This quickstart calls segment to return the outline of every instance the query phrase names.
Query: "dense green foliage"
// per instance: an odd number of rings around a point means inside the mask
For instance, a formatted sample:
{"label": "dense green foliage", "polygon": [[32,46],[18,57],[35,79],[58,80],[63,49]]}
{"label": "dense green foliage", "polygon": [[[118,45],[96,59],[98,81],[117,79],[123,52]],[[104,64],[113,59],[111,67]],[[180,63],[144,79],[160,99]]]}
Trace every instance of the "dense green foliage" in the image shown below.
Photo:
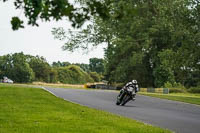
{"label": "dense green foliage", "polygon": [[104,73],[104,60],[102,59],[94,58],[90,58],[89,63],[90,61],[89,65],[90,71],[100,73]]}
{"label": "dense green foliage", "polygon": [[81,84],[89,82],[94,82],[94,80],[90,77],[88,73],[84,72],[80,67],[74,65],[70,65],[66,67],[61,67],[57,68],[58,76],[58,78],[61,83],[76,84]]}
{"label": "dense green foliage", "polygon": [[196,87],[191,87],[189,90],[190,93],[200,93],[200,86]]}
{"label": "dense green foliage", "polygon": [[58,62],[53,62],[52,65],[54,67],[63,67],[71,65],[72,64],[68,62],[64,62],[56,61]]}
{"label": "dense green foliage", "polygon": [[27,63],[26,58],[23,53],[16,53],[12,55],[10,55],[0,56],[0,71],[1,71],[0,75],[0,79],[4,77],[2,76],[6,76],[10,78],[16,82],[24,83],[27,82],[31,82],[34,78],[34,73],[29,64]]}
{"label": "dense green foliage", "polygon": [[28,62],[30,65],[30,66],[34,72],[35,74],[35,81],[51,82],[56,81],[56,76],[57,76],[55,71],[53,71],[49,64],[48,64],[44,58],[37,56],[36,57],[30,56],[28,60]]}
{"label": "dense green foliage", "polygon": [[101,76],[96,72],[89,72],[90,77],[95,81],[93,82],[100,82],[101,80]]}
{"label": "dense green foliage", "polygon": [[[21,83],[25,83],[34,81],[38,81],[50,83],[56,83],[58,82],[72,84],[81,84],[89,82],[99,82],[102,78],[101,74],[96,71],[97,70],[90,70],[89,66],[91,65],[89,64],[85,64],[81,63],[72,64],[68,62],[54,62],[51,66],[45,59],[45,58],[37,56],[25,55],[22,53],[17,53],[13,54],[10,54],[2,56],[0,56],[0,79],[1,79],[5,76],[6,76],[11,79],[15,82]],[[100,69],[102,70],[103,68],[98,67],[98,71]]]}
{"label": "dense green foliage", "polygon": [[[186,0],[171,0],[167,1],[158,0],[154,1],[146,1],[136,2],[130,1],[126,2],[116,3],[116,12],[120,6],[124,12],[120,12],[122,17],[118,21],[110,20],[115,22],[117,24],[107,25],[110,27],[116,32],[114,42],[107,51],[108,63],[108,78],[117,77],[113,80],[117,80],[121,73],[125,74],[120,79],[123,81],[135,78],[144,86],[154,86],[159,87],[163,86],[166,82],[170,82],[172,85],[179,82],[186,86],[188,80],[187,78],[192,76],[192,73],[199,73],[198,63],[200,55],[199,54],[200,47],[199,46],[199,31],[199,22],[197,22],[198,16],[191,17],[197,9],[191,9],[187,8],[192,4]],[[128,12],[133,11],[142,12],[136,14]],[[194,28],[196,25],[198,28]],[[193,76],[192,78],[189,80],[193,80]],[[188,85],[192,87],[192,84]],[[128,79],[123,79],[125,77]],[[150,80],[153,79],[153,82]]]}
{"label": "dense green foliage", "polygon": [[[73,51],[80,48],[87,49],[90,45],[95,46],[101,44],[107,44],[107,48],[105,50],[105,77],[110,82],[126,82],[136,78],[139,82],[140,86],[147,87],[163,87],[165,83],[169,82],[174,87],[178,82],[187,87],[198,86],[200,79],[200,26],[200,17],[199,12],[200,8],[200,4],[198,0],[142,0],[144,1],[132,0],[119,0],[117,1],[112,1],[109,5],[110,7],[109,18],[105,20],[98,16],[93,16],[93,24],[88,25],[87,28],[77,33],[69,32],[68,37],[66,37],[67,41],[63,47],[66,50]],[[60,28],[63,34],[58,34],[54,33],[58,39],[65,38],[66,35],[62,28]],[[57,29],[57,33],[59,33],[59,29]]]}
{"label": "dense green foliage", "polygon": [[76,64],[72,64],[78,66],[83,70],[86,72],[90,72],[92,70],[89,68],[89,64],[79,63],[74,63]]}

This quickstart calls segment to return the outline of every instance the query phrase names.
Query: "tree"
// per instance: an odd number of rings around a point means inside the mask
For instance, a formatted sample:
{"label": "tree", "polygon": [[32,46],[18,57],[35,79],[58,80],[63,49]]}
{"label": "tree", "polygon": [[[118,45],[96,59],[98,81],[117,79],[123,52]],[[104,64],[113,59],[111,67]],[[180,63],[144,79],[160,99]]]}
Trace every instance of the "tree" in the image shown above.
{"label": "tree", "polygon": [[[78,48],[88,49],[89,44],[95,46],[103,43],[107,43],[107,47],[105,51],[105,77],[112,82],[125,82],[135,77],[144,86],[152,86],[159,87],[163,86],[166,81],[171,83],[178,82],[185,84],[188,79],[187,77],[193,77],[191,73],[199,71],[199,46],[199,32],[200,28],[199,13],[200,5],[198,1],[194,0],[190,1],[186,0],[171,0],[167,1],[163,0],[154,0],[134,1],[130,0],[126,1],[120,0],[118,1],[112,1],[110,4],[110,18],[102,21],[101,17],[95,16],[93,20],[93,24],[86,29],[75,34],[70,34],[67,43],[65,43],[64,48],[66,50],[72,51]],[[189,78],[192,82],[193,78]],[[84,42],[89,42],[88,44]]]}
{"label": "tree", "polygon": [[90,75],[82,70],[79,66],[74,65],[70,65],[66,67],[60,67],[56,68],[58,73],[58,79],[61,83],[76,84],[81,84],[89,82],[94,82],[94,81],[90,76]]}
{"label": "tree", "polygon": [[57,62],[53,62],[52,65],[54,67],[61,67],[62,65],[63,64],[59,61]]}
{"label": "tree", "polygon": [[[82,26],[85,21],[90,19],[90,16],[94,14],[98,14],[100,16],[104,19],[108,17],[109,5],[110,2],[106,0],[107,1],[91,0],[76,0],[73,4],[66,0],[20,0],[15,0],[14,3],[16,9],[20,9],[24,11],[25,16],[28,20],[28,24],[34,26],[38,26],[38,22],[37,24],[38,19],[42,19],[40,20],[45,21],[57,20],[55,21],[61,20],[64,18],[66,18],[71,22],[73,27],[78,27]],[[18,30],[20,28],[24,28],[23,22],[24,21],[19,19],[19,17],[13,17],[11,22],[13,31],[14,30]],[[3,0],[4,3],[8,0]],[[76,4],[77,2],[78,6],[74,4]]]}
{"label": "tree", "polygon": [[26,61],[26,56],[22,53],[14,53],[16,54],[8,55],[10,54],[1,57],[0,60],[0,69],[2,72],[1,77],[4,76],[6,76],[10,78],[15,82],[23,83],[32,82],[34,78],[34,73],[32,69],[31,69],[29,65]]}
{"label": "tree", "polygon": [[103,74],[104,72],[104,60],[102,59],[94,58],[90,58],[89,63],[89,67],[91,72],[95,72]]}
{"label": "tree", "polygon": [[71,63],[67,62],[63,62],[57,61],[59,62],[53,62],[52,65],[54,67],[63,67],[71,65]]}
{"label": "tree", "polygon": [[89,72],[90,77],[95,81],[93,82],[100,82],[101,78],[99,74],[96,72]]}
{"label": "tree", "polygon": [[33,57],[33,56],[28,60],[30,60],[29,62],[30,66],[34,72],[35,74],[35,80],[38,81],[50,82],[51,81],[50,78],[52,79],[54,77],[52,77],[55,73],[56,72],[52,72],[52,70],[50,66],[43,57],[38,57],[40,56]]}
{"label": "tree", "polygon": [[88,72],[90,71],[89,66],[88,64],[80,63],[76,63],[72,65],[74,65],[79,66],[83,71]]}
{"label": "tree", "polygon": [[91,19],[92,24],[86,25],[88,26],[84,29],[80,31],[74,31],[70,30],[66,31],[65,29],[61,27],[57,28],[53,28],[52,33],[53,34],[55,39],[58,39],[62,41],[65,41],[65,43],[62,48],[64,50],[70,51],[73,52],[76,50],[80,49],[87,52],[90,51],[89,47],[95,47],[100,44],[105,44],[109,45],[110,43],[110,41],[113,37],[113,31],[106,27],[106,25],[112,25],[112,22],[108,21],[104,21],[100,18],[99,17],[95,17]]}
{"label": "tree", "polygon": [[58,79],[58,73],[56,69],[55,68],[51,68],[49,75],[49,82],[52,83],[57,83]]}

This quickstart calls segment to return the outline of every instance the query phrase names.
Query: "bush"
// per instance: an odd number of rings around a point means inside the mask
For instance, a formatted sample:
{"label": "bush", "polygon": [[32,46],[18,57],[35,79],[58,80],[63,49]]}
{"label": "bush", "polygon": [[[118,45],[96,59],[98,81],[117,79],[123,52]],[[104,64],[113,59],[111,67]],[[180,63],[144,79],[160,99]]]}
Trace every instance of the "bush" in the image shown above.
{"label": "bush", "polygon": [[196,87],[191,87],[189,90],[190,93],[200,93],[200,86]]}
{"label": "bush", "polygon": [[164,85],[164,88],[172,88],[173,87],[171,83],[170,82],[166,82]]}
{"label": "bush", "polygon": [[175,82],[173,85],[169,82],[167,82],[164,84],[164,88],[169,88],[169,93],[182,93],[186,92],[186,89],[182,84],[178,83]]}
{"label": "bush", "polygon": [[176,81],[173,85],[174,88],[180,88],[185,90],[186,88],[180,83],[176,83]]}
{"label": "bush", "polygon": [[169,88],[169,93],[182,93],[186,92],[186,90],[182,88]]}
{"label": "bush", "polygon": [[89,82],[94,82],[94,81],[90,76],[90,75],[83,71],[80,67],[74,65],[70,65],[66,67],[61,67],[57,68],[58,75],[58,79],[61,83],[76,84],[83,84]]}
{"label": "bush", "polygon": [[90,72],[89,74],[92,79],[96,82],[99,82],[100,80],[100,75],[96,72]]}

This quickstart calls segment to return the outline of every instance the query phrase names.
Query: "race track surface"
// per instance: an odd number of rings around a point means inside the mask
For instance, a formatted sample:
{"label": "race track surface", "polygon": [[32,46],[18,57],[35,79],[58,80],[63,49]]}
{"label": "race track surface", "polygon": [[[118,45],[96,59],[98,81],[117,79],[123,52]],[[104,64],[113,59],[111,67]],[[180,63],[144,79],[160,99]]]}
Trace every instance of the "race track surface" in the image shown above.
{"label": "race track surface", "polygon": [[156,98],[149,97],[147,96],[137,95],[135,101],[131,101],[124,106],[119,106],[115,105],[116,99],[118,92],[103,90],[87,90],[73,89],[51,88],[44,88],[49,91],[55,95],[69,101],[90,107],[102,110],[113,113],[130,118],[154,125],[174,131],[177,133],[200,133],[200,106],[189,104]]}

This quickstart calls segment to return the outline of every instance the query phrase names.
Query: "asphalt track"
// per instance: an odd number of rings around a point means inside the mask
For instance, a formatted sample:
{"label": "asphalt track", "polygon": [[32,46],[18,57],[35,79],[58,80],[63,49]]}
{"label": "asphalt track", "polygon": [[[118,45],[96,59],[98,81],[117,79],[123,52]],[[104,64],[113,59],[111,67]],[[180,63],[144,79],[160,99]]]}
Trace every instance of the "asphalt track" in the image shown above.
{"label": "asphalt track", "polygon": [[120,115],[144,122],[150,124],[154,125],[171,130],[177,133],[200,133],[200,106],[167,100],[156,98],[149,97],[147,96],[137,95],[135,101],[131,101],[124,106],[116,106],[115,103],[118,93],[113,91],[99,90],[87,90],[73,89],[51,88],[44,88],[47,90],[57,96],[69,101],[90,107],[102,110]]}

